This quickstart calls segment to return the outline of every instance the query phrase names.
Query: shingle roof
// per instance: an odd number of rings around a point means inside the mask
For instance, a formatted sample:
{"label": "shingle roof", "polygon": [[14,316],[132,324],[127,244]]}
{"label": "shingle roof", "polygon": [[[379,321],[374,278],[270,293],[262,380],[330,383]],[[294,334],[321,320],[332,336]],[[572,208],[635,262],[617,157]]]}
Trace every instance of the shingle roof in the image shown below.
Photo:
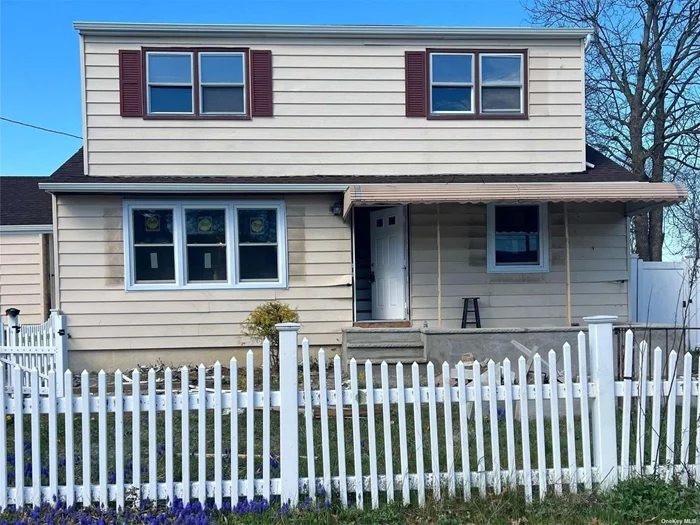
{"label": "shingle roof", "polygon": [[52,223],[52,202],[51,195],[38,188],[39,182],[48,182],[50,177],[24,176],[0,176],[0,225],[47,225]]}
{"label": "shingle roof", "polygon": [[109,176],[91,177],[83,174],[83,153],[82,148],[53,173],[48,182],[55,183],[88,183],[92,182],[109,183],[210,183],[296,183],[355,184],[380,183],[393,184],[397,183],[454,182],[464,183],[505,182],[590,182],[636,181],[640,180],[630,172],[588,145],[586,151],[586,160],[596,166],[583,172],[528,174],[441,174],[381,176],[363,175],[330,176],[326,175],[302,176],[243,176],[239,177],[223,176],[132,176],[125,177]]}

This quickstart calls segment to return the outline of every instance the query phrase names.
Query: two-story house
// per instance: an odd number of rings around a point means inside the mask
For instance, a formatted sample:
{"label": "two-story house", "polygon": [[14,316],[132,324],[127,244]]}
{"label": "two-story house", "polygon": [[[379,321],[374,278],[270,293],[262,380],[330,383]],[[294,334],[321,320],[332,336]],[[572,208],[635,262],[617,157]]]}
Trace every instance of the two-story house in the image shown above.
{"label": "two-story house", "polygon": [[168,362],[228,361],[233,350],[246,348],[239,325],[260,302],[279,299],[299,310],[303,333],[315,347],[339,348],[344,330],[354,325],[461,328],[465,297],[478,297],[482,327],[565,327],[590,314],[614,314],[625,320],[628,314],[629,215],[638,210],[682,201],[686,190],[673,184],[647,184],[585,145],[584,92],[585,29],[384,27],[380,26],[272,26],[75,23],[80,39],[84,147],[41,187],[53,194],[57,305],[69,318],[72,368],[116,368],[163,359]]}

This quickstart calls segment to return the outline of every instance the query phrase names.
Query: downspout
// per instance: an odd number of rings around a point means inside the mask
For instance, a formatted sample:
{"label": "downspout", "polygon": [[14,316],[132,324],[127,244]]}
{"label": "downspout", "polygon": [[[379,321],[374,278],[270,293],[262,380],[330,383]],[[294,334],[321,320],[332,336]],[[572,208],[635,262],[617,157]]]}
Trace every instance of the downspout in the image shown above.
{"label": "downspout", "polygon": [[437,252],[437,299],[438,303],[437,307],[438,311],[438,328],[442,328],[442,286],[441,263],[441,240],[440,217],[440,205],[438,202],[437,207],[437,225],[436,230]]}
{"label": "downspout", "polygon": [[565,241],[565,255],[566,277],[566,320],[567,326],[572,326],[572,312],[571,289],[570,255],[569,223],[568,220],[568,204],[564,202],[564,219]]}

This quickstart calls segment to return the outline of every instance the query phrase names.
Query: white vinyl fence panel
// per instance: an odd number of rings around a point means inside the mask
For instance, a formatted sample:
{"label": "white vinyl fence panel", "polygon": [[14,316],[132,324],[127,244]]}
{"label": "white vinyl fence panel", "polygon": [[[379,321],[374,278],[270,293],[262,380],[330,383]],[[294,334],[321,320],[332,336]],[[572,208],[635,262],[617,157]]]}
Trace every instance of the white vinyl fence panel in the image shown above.
{"label": "white vinyl fence panel", "polygon": [[632,322],[647,325],[668,325],[686,328],[687,334],[686,341],[691,349],[700,347],[700,267],[694,267],[694,261],[689,258],[681,261],[669,262],[645,262],[633,254],[631,261],[630,304]]}
{"label": "white vinyl fence panel", "polygon": [[[368,509],[393,500],[424,504],[427,498],[462,497],[514,489],[523,490],[528,500],[545,497],[548,489],[558,493],[614,485],[619,478],[650,472],[687,481],[700,474],[700,442],[698,438],[698,381],[692,355],[671,353],[668,371],[661,370],[661,349],[634,348],[631,334],[626,337],[624,379],[613,381],[612,317],[590,318],[590,341],[580,332],[575,349],[565,344],[559,366],[553,352],[548,353],[550,375],[543,375],[543,359],[536,354],[530,370],[524,358],[511,362],[433,367],[430,363],[424,375],[417,366],[349,362],[349,379],[344,374],[340,356],[334,357],[332,367],[321,349],[315,362],[306,339],[302,343],[302,364],[298,369],[298,325],[280,325],[280,376],[270,376],[268,342],[262,345],[262,379],[257,375],[251,350],[242,369],[233,358],[226,373],[220,362],[211,368],[132,372],[130,387],[124,388],[125,374],[100,372],[95,390],[86,371],[77,378],[66,370],[65,385],[81,384],[58,397],[56,370],[48,371],[48,394],[39,392],[39,371],[31,370],[29,392],[18,389],[6,394],[4,376],[0,375],[0,464],[8,466],[8,476],[0,476],[0,506],[48,503],[58,498],[73,503],[122,506],[139,500],[212,500],[217,507],[247,497],[297,502],[303,493],[323,504],[330,499]],[[638,354],[639,370],[632,370],[633,354]],[[13,368],[14,380],[21,381],[22,369]],[[577,360],[580,377],[571,375]],[[616,436],[621,436],[619,455]]]}

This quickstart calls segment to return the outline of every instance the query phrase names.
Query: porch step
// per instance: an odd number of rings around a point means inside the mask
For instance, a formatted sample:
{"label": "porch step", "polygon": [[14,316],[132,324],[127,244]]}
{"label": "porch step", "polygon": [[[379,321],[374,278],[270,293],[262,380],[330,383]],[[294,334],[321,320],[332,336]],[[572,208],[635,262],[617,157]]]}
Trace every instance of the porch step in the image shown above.
{"label": "porch step", "polygon": [[411,321],[375,321],[371,320],[369,321],[358,321],[353,324],[354,327],[363,328],[411,328]]}
{"label": "porch step", "polygon": [[424,345],[422,341],[416,342],[389,342],[379,341],[363,343],[354,342],[348,342],[345,349],[348,363],[353,358],[360,363],[370,360],[377,365],[384,361],[388,363],[394,363],[401,362],[407,364],[415,362],[421,363],[425,362],[424,351]]}
{"label": "porch step", "polygon": [[420,329],[392,328],[348,328],[344,330],[344,339],[348,345],[363,343],[420,343],[422,346],[422,338]]}

